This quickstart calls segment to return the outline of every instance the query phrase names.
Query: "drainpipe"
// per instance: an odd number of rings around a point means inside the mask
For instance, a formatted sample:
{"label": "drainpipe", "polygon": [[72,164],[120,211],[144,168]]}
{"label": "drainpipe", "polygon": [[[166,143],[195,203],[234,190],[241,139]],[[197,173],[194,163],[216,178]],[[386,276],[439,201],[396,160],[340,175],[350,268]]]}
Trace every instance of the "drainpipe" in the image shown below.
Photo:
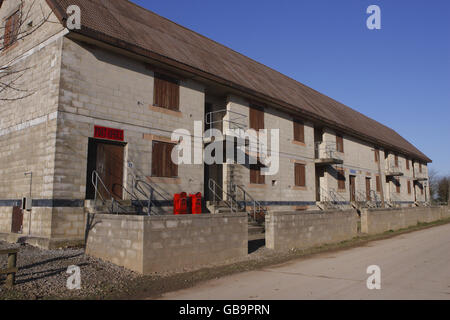
{"label": "drainpipe", "polygon": [[[32,179],[33,175],[32,171],[28,172],[27,172],[24,174],[25,176],[30,175],[30,185],[29,196],[29,200],[32,201]],[[29,210],[29,224],[28,235],[31,235],[31,210]]]}

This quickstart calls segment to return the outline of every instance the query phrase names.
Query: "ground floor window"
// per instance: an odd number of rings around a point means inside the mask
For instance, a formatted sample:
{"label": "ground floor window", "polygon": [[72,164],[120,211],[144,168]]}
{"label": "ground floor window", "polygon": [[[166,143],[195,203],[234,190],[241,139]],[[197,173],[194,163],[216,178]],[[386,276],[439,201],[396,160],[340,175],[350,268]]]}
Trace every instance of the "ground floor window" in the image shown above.
{"label": "ground floor window", "polygon": [[152,176],[155,177],[174,178],[178,177],[178,166],[172,161],[171,157],[172,151],[176,144],[157,141],[153,141],[152,150]]}

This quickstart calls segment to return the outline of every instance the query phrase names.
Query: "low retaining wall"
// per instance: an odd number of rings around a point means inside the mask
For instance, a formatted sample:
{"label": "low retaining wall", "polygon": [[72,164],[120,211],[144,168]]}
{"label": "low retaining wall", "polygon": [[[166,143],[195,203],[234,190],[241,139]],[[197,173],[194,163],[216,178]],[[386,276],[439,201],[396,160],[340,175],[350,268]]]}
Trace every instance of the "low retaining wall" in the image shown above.
{"label": "low retaining wall", "polygon": [[246,214],[191,215],[175,216],[129,216],[102,214],[97,214],[89,218],[90,227],[87,238],[86,253],[143,274],[148,274],[156,272],[181,271],[185,268],[194,268],[245,256],[248,254],[248,223]]}
{"label": "low retaining wall", "polygon": [[450,218],[449,207],[415,207],[417,208],[373,209],[363,209],[361,216],[361,232],[369,234],[378,234],[393,230],[393,231],[417,225],[418,223],[431,222]]}
{"label": "low retaining wall", "polygon": [[279,250],[283,250],[295,248],[308,248],[323,244],[338,242],[351,239],[357,236],[358,230],[358,222],[359,218],[355,210],[347,210],[345,211],[322,211],[290,212],[273,212],[266,215],[266,247],[272,249]]}

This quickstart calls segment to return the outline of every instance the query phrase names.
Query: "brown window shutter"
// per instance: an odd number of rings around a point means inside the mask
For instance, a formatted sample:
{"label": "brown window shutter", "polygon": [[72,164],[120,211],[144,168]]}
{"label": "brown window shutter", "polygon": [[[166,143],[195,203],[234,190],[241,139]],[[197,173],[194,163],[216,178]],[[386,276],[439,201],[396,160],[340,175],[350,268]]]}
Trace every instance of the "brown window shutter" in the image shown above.
{"label": "brown window shutter", "polygon": [[294,120],[294,141],[305,143],[304,127],[304,123],[302,121],[298,120]]}
{"label": "brown window shutter", "polygon": [[250,128],[255,130],[258,131],[264,129],[264,111],[262,108],[255,106],[250,106],[250,120],[249,118],[250,124]]}
{"label": "brown window shutter", "polygon": [[4,48],[7,48],[13,44],[14,44],[17,39],[18,33],[20,26],[20,11],[17,11],[7,19],[5,25],[4,40],[3,44]]}
{"label": "brown window shutter", "polygon": [[306,168],[304,164],[300,164],[296,163],[295,166],[295,185],[301,187],[305,187],[306,185]]}
{"label": "brown window shutter", "polygon": [[395,155],[395,167],[398,167],[399,166],[398,155]]}
{"label": "brown window shutter", "polygon": [[381,180],[380,176],[376,176],[376,186],[377,192],[381,192]]}
{"label": "brown window shutter", "polygon": [[343,137],[342,135],[336,135],[336,148],[338,152],[342,152],[342,153],[344,152],[344,148]]}
{"label": "brown window shutter", "polygon": [[399,179],[396,179],[395,182],[396,188],[396,192],[399,193],[401,192],[401,185]]}
{"label": "brown window shutter", "polygon": [[410,168],[409,160],[407,158],[406,160],[406,169],[409,170]]}
{"label": "brown window shutter", "polygon": [[409,181],[407,182],[408,194],[411,194],[411,182]]}
{"label": "brown window shutter", "polygon": [[158,141],[153,141],[152,156],[152,177],[164,177],[173,178],[178,176],[178,166],[172,161],[171,156],[172,151],[176,144],[167,143]]}
{"label": "brown window shutter", "polygon": [[419,163],[419,172],[422,173],[422,165],[423,164]]}
{"label": "brown window shutter", "polygon": [[338,189],[344,190],[346,187],[346,183],[345,185],[346,180],[345,175],[345,171],[342,169],[338,169]]}
{"label": "brown window shutter", "polygon": [[380,151],[379,149],[375,149],[374,152],[375,158],[375,162],[378,162],[380,157]]}
{"label": "brown window shutter", "polygon": [[159,73],[155,73],[154,82],[154,105],[159,107],[177,111],[179,110],[179,82],[178,80],[165,75]]}

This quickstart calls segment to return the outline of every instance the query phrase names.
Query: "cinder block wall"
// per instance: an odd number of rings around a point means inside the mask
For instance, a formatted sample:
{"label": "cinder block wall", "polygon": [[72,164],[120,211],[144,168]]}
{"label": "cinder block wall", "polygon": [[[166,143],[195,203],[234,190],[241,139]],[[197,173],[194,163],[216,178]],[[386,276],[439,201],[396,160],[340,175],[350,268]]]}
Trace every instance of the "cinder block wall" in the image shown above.
{"label": "cinder block wall", "polygon": [[447,218],[450,216],[445,208],[446,207],[417,207],[415,208],[380,209],[363,209],[361,216],[361,232],[369,234],[379,234],[391,230],[395,231],[404,228],[417,225],[418,223],[431,222]]}
{"label": "cinder block wall", "polygon": [[236,258],[243,257],[248,254],[248,230],[246,214],[192,215],[176,216],[154,216],[150,217],[109,215],[96,215],[90,225],[86,250],[87,254],[103,259],[143,274],[150,274],[156,272],[181,271],[185,268],[196,268],[201,266]]}
{"label": "cinder block wall", "polygon": [[358,216],[355,210],[348,210],[344,211],[311,211],[302,213],[294,212],[274,212],[266,215],[266,247],[277,250],[284,250],[294,248],[308,248],[322,244],[333,243],[351,239],[357,235],[357,230]]}

